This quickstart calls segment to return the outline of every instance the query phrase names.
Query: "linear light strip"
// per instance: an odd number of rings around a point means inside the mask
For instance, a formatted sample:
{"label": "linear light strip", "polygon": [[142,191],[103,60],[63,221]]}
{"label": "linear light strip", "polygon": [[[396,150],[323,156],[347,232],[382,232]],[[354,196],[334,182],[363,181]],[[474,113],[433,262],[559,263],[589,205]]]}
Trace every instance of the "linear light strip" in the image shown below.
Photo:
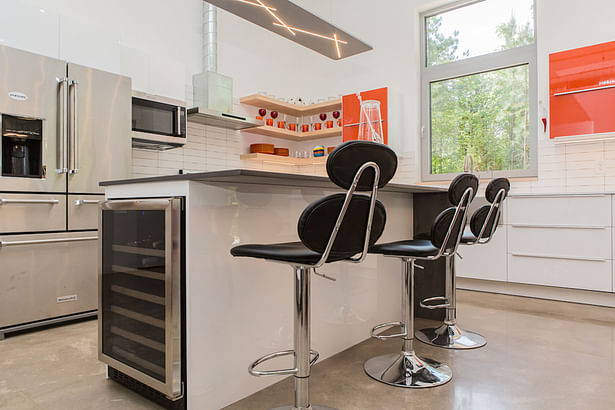
{"label": "linear light strip", "polygon": [[[330,37],[323,35],[304,30],[294,27],[287,27],[287,28],[300,32],[314,36],[322,38],[339,43],[344,44],[348,44],[346,41],[340,40],[336,38]],[[273,23],[274,25],[279,26],[284,26],[282,25],[277,23]]]}
{"label": "linear light strip", "polygon": [[257,0],[257,2],[281,24],[284,27],[293,35],[297,34],[283,21],[272,11],[271,11],[269,7],[264,4],[261,0]]}
{"label": "linear light strip", "polygon": [[339,44],[338,38],[336,33],[334,33],[335,44],[337,52],[338,58],[341,58],[341,54]]}
{"label": "linear light strip", "polygon": [[245,0],[236,0],[243,3],[252,5],[258,7],[262,7],[272,11],[277,11],[277,9],[272,7],[262,5],[251,1]]}

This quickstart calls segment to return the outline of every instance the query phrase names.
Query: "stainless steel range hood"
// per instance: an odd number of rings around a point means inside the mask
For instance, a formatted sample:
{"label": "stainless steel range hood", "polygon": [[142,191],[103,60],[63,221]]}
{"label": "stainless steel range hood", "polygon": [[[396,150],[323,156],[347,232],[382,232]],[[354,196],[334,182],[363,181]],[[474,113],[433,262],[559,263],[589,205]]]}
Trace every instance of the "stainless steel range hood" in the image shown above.
{"label": "stainless steel range hood", "polygon": [[239,130],[256,127],[262,125],[262,120],[259,124],[256,119],[235,114],[232,114],[221,112],[203,107],[195,107],[188,110],[188,121],[206,125],[234,130]]}

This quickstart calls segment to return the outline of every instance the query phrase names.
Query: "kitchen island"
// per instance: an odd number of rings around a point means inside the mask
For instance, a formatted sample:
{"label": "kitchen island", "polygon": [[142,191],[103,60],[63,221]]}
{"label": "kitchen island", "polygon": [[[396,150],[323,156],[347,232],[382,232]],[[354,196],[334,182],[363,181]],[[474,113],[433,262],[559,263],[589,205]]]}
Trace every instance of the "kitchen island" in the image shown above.
{"label": "kitchen island", "polygon": [[[237,244],[289,242],[297,240],[297,220],[308,203],[341,190],[324,177],[236,169],[232,170],[103,182],[108,200],[118,199],[182,197],[185,219],[183,271],[185,275],[185,323],[184,327],[186,404],[189,409],[219,409],[280,380],[280,377],[251,377],[247,371],[248,364],[265,353],[292,348],[293,328],[292,316],[293,284],[292,269],[287,265],[231,256],[229,250]],[[400,315],[400,268],[398,260],[371,255],[361,264],[341,263],[327,264],[319,271],[338,280],[333,282],[315,276],[312,281],[312,347],[319,352],[322,360],[368,338],[371,327],[381,322],[398,320]],[[379,199],[386,208],[388,221],[381,241],[407,239],[417,232],[425,232],[436,214],[446,206],[446,193],[440,188],[390,183],[379,192]],[[443,295],[444,265],[434,262],[417,272],[417,297]]]}

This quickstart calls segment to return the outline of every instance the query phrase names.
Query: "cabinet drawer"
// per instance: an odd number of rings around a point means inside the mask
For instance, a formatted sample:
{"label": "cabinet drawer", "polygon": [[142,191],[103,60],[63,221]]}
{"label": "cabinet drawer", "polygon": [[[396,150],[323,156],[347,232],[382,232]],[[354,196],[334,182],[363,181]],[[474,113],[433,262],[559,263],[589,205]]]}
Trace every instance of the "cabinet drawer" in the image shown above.
{"label": "cabinet drawer", "polygon": [[97,309],[97,261],[98,249],[96,232],[80,232],[78,233],[61,233],[30,235],[0,235],[0,261],[2,268],[0,276],[0,327],[13,325]]}
{"label": "cabinet drawer", "polygon": [[489,243],[482,245],[481,244],[468,246],[460,245],[459,252],[464,259],[456,257],[455,266],[457,276],[460,277],[499,281],[507,281],[507,275],[506,226],[500,226],[496,231],[492,239]]}
{"label": "cabinet drawer", "polygon": [[6,194],[0,193],[0,233],[14,233],[29,232],[52,231],[60,231],[66,229],[66,195],[26,194]]}
{"label": "cabinet drawer", "polygon": [[104,200],[104,196],[88,195],[68,195],[68,230],[94,229],[98,229],[98,202]]}
{"label": "cabinet drawer", "polygon": [[508,281],[513,282],[570,288],[612,292],[612,261],[607,259],[598,259],[592,260],[588,259],[556,258],[544,256],[519,254],[509,253],[508,258]]}
{"label": "cabinet drawer", "polygon": [[508,248],[510,253],[536,254],[567,257],[565,256],[611,259],[611,228],[607,227],[581,228],[565,228],[533,227],[513,224],[508,227]]}
{"label": "cabinet drawer", "polygon": [[607,195],[589,195],[587,196],[564,196],[512,197],[508,199],[508,224],[519,224],[573,226],[611,226],[611,198]]}

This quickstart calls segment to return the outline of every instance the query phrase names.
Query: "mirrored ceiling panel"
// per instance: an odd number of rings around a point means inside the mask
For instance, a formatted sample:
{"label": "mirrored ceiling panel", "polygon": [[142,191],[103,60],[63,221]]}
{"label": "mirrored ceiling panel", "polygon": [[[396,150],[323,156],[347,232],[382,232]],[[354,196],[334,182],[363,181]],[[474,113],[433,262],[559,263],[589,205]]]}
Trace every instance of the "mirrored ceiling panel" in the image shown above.
{"label": "mirrored ceiling panel", "polygon": [[287,0],[208,0],[207,2],[245,19],[275,33],[335,60],[341,59],[373,49],[372,47],[293,3]]}

